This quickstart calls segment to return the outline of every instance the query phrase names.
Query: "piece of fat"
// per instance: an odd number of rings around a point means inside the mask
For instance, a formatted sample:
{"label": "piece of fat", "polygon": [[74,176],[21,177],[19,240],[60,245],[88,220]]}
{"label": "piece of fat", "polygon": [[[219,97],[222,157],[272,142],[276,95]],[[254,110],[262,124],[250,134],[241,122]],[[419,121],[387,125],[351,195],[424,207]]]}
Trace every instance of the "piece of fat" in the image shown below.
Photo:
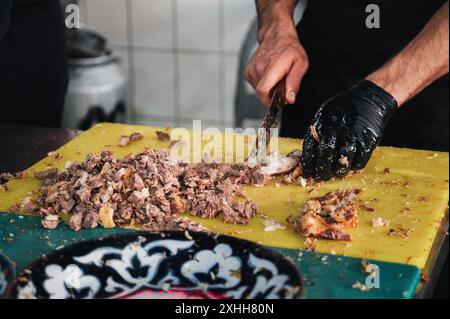
{"label": "piece of fat", "polygon": [[280,156],[273,158],[271,158],[268,164],[264,166],[260,167],[259,172],[264,175],[279,175],[286,174],[298,167],[300,162],[300,158],[297,153],[292,153],[285,156]]}
{"label": "piece of fat", "polygon": [[274,232],[280,230],[285,230],[286,228],[287,227],[283,225],[277,221],[275,220],[267,219],[263,221],[264,229],[265,232]]}

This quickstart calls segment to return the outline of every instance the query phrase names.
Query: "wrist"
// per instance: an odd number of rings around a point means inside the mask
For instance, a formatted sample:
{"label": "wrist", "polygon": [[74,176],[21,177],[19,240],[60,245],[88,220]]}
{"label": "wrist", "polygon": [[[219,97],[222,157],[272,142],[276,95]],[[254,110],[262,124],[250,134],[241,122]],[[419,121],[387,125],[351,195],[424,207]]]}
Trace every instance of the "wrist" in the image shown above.
{"label": "wrist", "polygon": [[410,97],[409,89],[404,85],[400,86],[398,85],[399,81],[395,76],[392,76],[390,71],[382,69],[375,72],[366,77],[366,81],[367,80],[375,84],[391,95],[396,100],[398,107],[404,104]]}
{"label": "wrist", "polygon": [[260,44],[266,40],[272,38],[276,38],[280,36],[288,36],[297,37],[297,31],[292,17],[287,14],[281,14],[272,18],[259,26],[257,35],[257,39]]}

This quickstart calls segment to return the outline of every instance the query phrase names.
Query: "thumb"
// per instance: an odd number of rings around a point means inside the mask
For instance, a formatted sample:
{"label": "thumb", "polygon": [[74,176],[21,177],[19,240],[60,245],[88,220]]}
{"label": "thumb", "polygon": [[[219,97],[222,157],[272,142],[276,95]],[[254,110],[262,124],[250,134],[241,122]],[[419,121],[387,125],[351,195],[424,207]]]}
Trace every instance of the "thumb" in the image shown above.
{"label": "thumb", "polygon": [[306,72],[306,67],[301,61],[297,61],[292,67],[286,77],[285,86],[285,90],[286,94],[285,99],[287,103],[291,104],[295,104],[296,98],[300,88],[302,79]]}

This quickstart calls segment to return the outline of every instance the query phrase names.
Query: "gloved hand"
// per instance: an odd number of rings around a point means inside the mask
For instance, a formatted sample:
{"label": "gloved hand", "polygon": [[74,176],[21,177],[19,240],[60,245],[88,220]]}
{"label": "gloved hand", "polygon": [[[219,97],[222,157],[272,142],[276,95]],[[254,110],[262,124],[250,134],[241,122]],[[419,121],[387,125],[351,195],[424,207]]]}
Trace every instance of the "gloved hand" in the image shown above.
{"label": "gloved hand", "polygon": [[343,93],[336,95],[321,106],[312,122],[311,126],[305,136],[303,148],[302,163],[305,177],[312,177],[324,180],[328,180],[334,176],[343,177],[353,170],[361,170],[367,165],[372,153],[381,140],[384,129],[397,110],[398,104],[394,97],[377,85],[367,80],[364,80]]}

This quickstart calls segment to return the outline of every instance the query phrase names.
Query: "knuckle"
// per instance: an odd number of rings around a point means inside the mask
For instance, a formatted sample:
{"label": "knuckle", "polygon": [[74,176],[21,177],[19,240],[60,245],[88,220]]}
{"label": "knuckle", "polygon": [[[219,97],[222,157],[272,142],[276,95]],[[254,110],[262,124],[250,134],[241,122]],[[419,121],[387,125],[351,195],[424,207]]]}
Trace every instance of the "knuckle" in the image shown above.
{"label": "knuckle", "polygon": [[310,66],[309,60],[307,58],[301,65],[303,73],[304,72],[305,72],[309,70]]}
{"label": "knuckle", "polygon": [[267,95],[265,94],[267,93],[265,88],[260,84],[256,86],[255,90],[259,95],[263,96]]}
{"label": "knuckle", "polygon": [[266,64],[263,62],[259,61],[255,63],[255,69],[257,73],[262,73],[265,69]]}

